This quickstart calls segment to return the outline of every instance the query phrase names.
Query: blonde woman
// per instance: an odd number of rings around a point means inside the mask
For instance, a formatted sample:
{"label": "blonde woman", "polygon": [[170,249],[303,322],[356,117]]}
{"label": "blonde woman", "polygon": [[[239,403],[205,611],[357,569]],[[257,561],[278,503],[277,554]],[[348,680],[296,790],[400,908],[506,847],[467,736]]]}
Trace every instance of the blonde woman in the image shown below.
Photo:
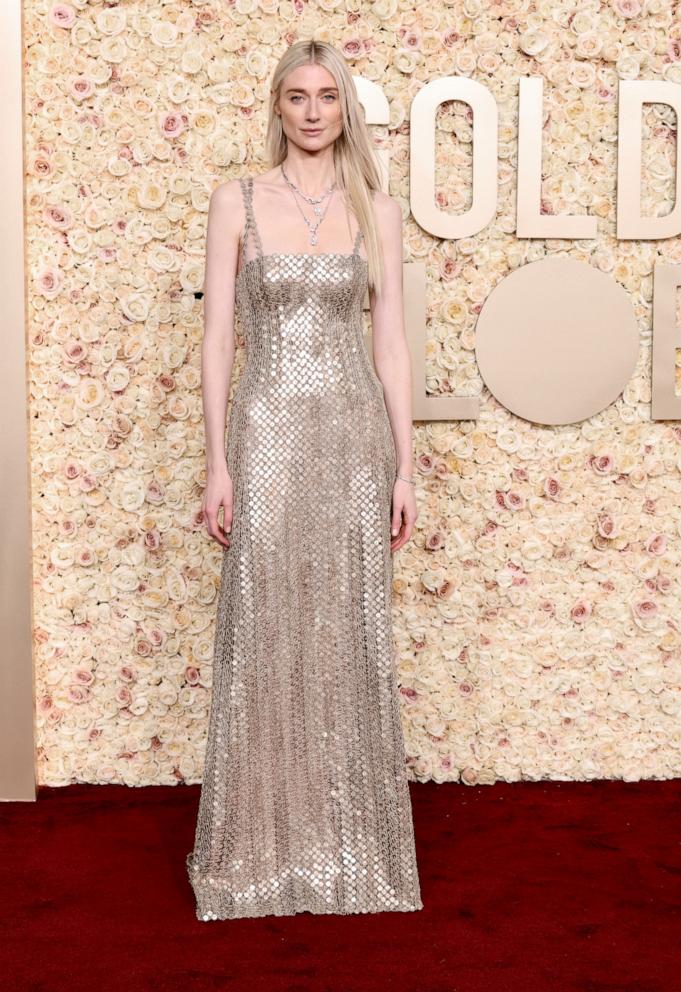
{"label": "blonde woman", "polygon": [[[310,913],[350,914],[421,909],[391,625],[392,554],[410,538],[417,515],[412,477],[411,372],[402,311],[402,233],[400,205],[380,190],[379,174],[354,85],[340,53],[326,42],[302,41],[290,47],[277,65],[272,82],[267,138],[270,171],[221,184],[212,194],[208,217],[202,381],[207,442],[207,480],[203,508],[209,534],[224,547],[215,641],[211,711],[194,847],[186,862],[200,920]],[[233,397],[225,452],[225,413],[233,363],[235,313],[243,323],[246,362]],[[375,370],[363,340],[362,305],[369,289]]]}

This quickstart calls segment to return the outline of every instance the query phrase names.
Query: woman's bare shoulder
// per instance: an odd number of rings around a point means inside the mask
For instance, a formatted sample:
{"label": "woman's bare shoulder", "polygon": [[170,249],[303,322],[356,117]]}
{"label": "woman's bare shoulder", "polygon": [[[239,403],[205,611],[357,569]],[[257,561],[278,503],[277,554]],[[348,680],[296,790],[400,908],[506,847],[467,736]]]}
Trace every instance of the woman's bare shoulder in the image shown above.
{"label": "woman's bare shoulder", "polygon": [[235,178],[221,183],[213,189],[210,200],[211,205],[221,211],[226,209],[233,210],[236,205],[241,201],[242,195],[240,182],[239,178]]}
{"label": "woman's bare shoulder", "polygon": [[224,182],[215,187],[211,194],[209,206],[209,224],[214,224],[218,230],[222,231],[226,234],[231,234],[238,238],[241,234],[245,222],[243,196],[239,179],[235,178]]}
{"label": "woman's bare shoulder", "polygon": [[379,228],[389,234],[398,232],[402,222],[402,211],[401,206],[398,200],[381,190],[374,190],[372,194],[375,216]]}

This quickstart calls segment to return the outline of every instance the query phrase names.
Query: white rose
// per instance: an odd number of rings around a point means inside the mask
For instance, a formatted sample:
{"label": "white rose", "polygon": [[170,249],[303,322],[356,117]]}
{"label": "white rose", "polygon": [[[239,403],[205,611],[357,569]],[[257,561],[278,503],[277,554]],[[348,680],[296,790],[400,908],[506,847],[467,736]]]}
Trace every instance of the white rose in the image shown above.
{"label": "white rose", "polygon": [[523,32],[520,36],[518,41],[518,45],[521,51],[530,56],[535,56],[543,51],[549,43],[549,38],[545,31],[538,29],[530,29]]}

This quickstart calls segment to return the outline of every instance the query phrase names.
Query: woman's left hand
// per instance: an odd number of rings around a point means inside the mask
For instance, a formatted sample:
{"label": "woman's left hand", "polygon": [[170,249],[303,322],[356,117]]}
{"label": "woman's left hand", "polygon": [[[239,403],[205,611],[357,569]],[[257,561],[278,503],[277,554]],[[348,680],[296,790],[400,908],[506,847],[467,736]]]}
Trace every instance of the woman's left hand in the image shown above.
{"label": "woman's left hand", "polygon": [[414,486],[410,483],[397,478],[394,484],[392,499],[391,524],[391,552],[396,551],[410,539],[417,516],[417,512]]}

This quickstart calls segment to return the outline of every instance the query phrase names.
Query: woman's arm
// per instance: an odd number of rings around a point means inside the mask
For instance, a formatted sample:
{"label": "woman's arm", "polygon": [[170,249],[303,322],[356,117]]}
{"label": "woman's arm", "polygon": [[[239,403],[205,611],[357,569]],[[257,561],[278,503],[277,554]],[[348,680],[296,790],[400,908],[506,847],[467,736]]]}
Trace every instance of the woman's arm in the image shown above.
{"label": "woman's arm", "polygon": [[[206,443],[206,458],[207,478],[203,501],[203,511],[209,534],[226,547],[230,544],[226,535],[231,529],[232,507],[232,485],[227,469],[225,450],[225,425],[227,404],[235,352],[234,327],[235,285],[242,214],[240,190],[237,179],[216,187],[211,195],[208,213],[204,289],[204,329],[201,353],[201,384]],[[224,530],[219,526],[218,513],[221,504],[224,509]]]}
{"label": "woman's arm", "polygon": [[[412,479],[412,383],[411,358],[404,325],[402,268],[403,252],[402,216],[400,204],[387,194],[377,191],[374,195],[374,207],[384,259],[383,291],[380,297],[370,290],[370,302],[374,366],[383,387],[386,406],[394,436],[398,474]],[[400,534],[391,544],[393,552],[409,540],[417,514],[413,485],[396,478],[393,495],[392,518],[392,534]]]}

